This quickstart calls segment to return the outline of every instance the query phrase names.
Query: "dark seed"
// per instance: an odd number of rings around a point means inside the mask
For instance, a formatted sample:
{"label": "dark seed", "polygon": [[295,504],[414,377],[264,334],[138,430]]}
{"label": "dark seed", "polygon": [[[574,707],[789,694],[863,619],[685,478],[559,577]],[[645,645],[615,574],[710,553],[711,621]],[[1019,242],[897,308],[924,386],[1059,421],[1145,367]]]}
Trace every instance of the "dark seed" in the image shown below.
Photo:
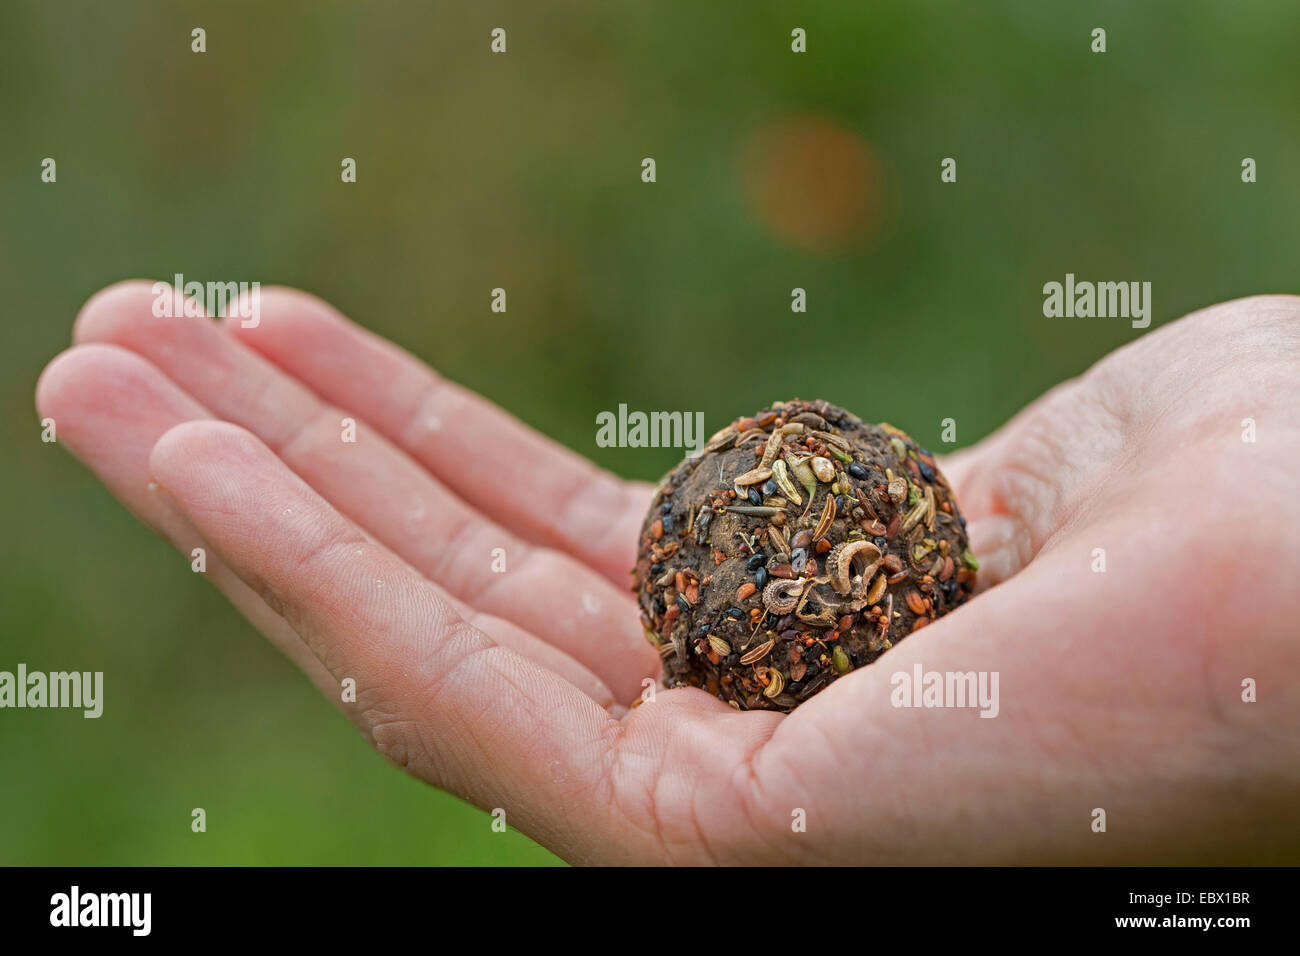
{"label": "dark seed", "polygon": [[671,512],[673,506],[671,502],[664,502],[661,507],[661,513],[666,515]]}
{"label": "dark seed", "polygon": [[882,552],[886,549],[888,542],[887,538],[883,536],[878,536],[873,539],[878,548],[880,548]]}
{"label": "dark seed", "polygon": [[704,623],[697,629],[696,636],[701,637],[705,636],[709,632],[711,624],[707,623]]}
{"label": "dark seed", "polygon": [[691,605],[682,594],[677,595],[677,603],[678,605],[684,613],[689,613],[691,609]]}
{"label": "dark seed", "polygon": [[845,495],[839,495],[836,499],[837,514],[844,514],[848,512],[850,508],[850,499]]}
{"label": "dark seed", "polygon": [[768,479],[761,487],[761,492],[763,496],[768,497],[774,496],[777,492],[777,486],[775,481]]}
{"label": "dark seed", "polygon": [[919,462],[919,468],[922,475],[928,482],[934,482],[936,477],[934,469],[922,461],[923,462]]}
{"label": "dark seed", "polygon": [[866,479],[869,474],[868,470],[861,464],[857,462],[852,462],[848,467],[849,474],[858,479]]}
{"label": "dark seed", "polygon": [[669,534],[673,533],[673,527],[674,523],[671,515],[665,515],[662,519],[663,529],[664,533]]}
{"label": "dark seed", "polygon": [[658,615],[663,615],[667,610],[667,605],[660,597],[656,596],[653,603],[654,609]]}
{"label": "dark seed", "polygon": [[759,590],[763,589],[767,582],[769,577],[766,568],[760,567],[754,573],[754,583]]}
{"label": "dark seed", "polygon": [[751,572],[766,565],[769,556],[764,553],[759,553],[750,557],[746,563],[746,569]]}
{"label": "dark seed", "polygon": [[802,689],[803,685],[801,681],[793,681],[787,685],[787,690],[793,694],[797,694]]}
{"label": "dark seed", "polygon": [[762,496],[757,489],[752,486],[748,488],[747,496],[750,503],[756,506],[762,506]]}
{"label": "dark seed", "polygon": [[733,620],[738,620],[744,616],[744,612],[741,608],[735,607],[731,607],[726,611],[726,615]]}
{"label": "dark seed", "polygon": [[656,577],[662,573],[664,569],[662,563],[652,563],[649,570],[651,575]]}

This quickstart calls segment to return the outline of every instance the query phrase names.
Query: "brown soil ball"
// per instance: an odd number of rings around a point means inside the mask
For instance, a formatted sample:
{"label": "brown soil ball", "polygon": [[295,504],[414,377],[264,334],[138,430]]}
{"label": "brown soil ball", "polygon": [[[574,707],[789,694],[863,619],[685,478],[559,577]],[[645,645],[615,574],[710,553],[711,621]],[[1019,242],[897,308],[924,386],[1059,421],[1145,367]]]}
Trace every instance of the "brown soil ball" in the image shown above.
{"label": "brown soil ball", "polygon": [[825,401],[777,403],[716,433],[699,455],[688,457],[660,482],[642,530],[635,576],[643,626],[664,659],[666,686],[697,686],[740,709],[791,710],[844,674],[872,662],[896,642],[967,600],[973,591],[977,567],[953,493],[928,452],[890,424],[870,425]]}

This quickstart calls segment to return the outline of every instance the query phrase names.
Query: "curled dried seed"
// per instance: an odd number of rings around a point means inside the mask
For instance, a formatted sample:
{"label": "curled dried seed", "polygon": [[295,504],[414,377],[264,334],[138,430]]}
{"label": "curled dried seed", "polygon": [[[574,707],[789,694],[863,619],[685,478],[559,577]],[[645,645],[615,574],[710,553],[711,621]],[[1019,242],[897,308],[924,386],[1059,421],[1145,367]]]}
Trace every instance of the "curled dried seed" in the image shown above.
{"label": "curled dried seed", "polygon": [[791,481],[786,461],[777,458],[772,464],[772,479],[777,482],[778,487],[787,498],[797,505],[802,503],[802,499]]}
{"label": "curled dried seed", "polygon": [[735,440],[738,434],[734,426],[729,426],[720,430],[713,435],[706,444],[703,450],[703,454],[707,454],[725,449]]}
{"label": "curled dried seed", "polygon": [[848,441],[841,436],[822,430],[814,430],[812,433],[813,437],[820,439],[832,447],[836,447],[846,451],[850,449],[850,445]]}
{"label": "curled dried seed", "polygon": [[882,572],[876,578],[866,596],[866,604],[873,605],[879,601],[884,592],[887,585],[886,575]]}
{"label": "curled dried seed", "polygon": [[789,554],[790,548],[784,534],[779,527],[769,525],[769,537],[778,554]]}
{"label": "curled dried seed", "polygon": [[818,481],[825,483],[833,481],[836,474],[833,464],[827,458],[820,456],[816,456],[811,459],[810,465]]}
{"label": "curled dried seed", "polygon": [[784,615],[794,611],[799,604],[807,581],[802,579],[795,580],[781,579],[770,582],[766,587],[763,593],[763,605],[771,613],[778,615]]}
{"label": "curled dried seed", "polygon": [[877,569],[882,559],[882,551],[872,542],[861,540],[838,543],[831,551],[826,560],[828,579],[837,593],[841,595],[849,595],[852,590],[853,565],[856,560],[863,568],[859,576],[865,580]]}
{"label": "curled dried seed", "polygon": [[781,672],[775,669],[769,669],[768,673],[769,681],[768,685],[763,692],[764,696],[770,699],[778,696],[784,688],[785,681]]}
{"label": "curled dried seed", "polygon": [[925,492],[926,514],[925,522],[928,530],[933,530],[936,516],[936,505],[934,492],[932,486],[927,486]]}
{"label": "curled dried seed", "polygon": [[827,495],[821,517],[811,539],[816,543],[826,535],[835,519],[837,509],[836,500],[832,495]]}
{"label": "curled dried seed", "polygon": [[746,486],[760,483],[765,481],[772,476],[772,472],[770,468],[764,467],[759,467],[746,472],[733,479],[733,484],[741,486]]}
{"label": "curled dried seed", "polygon": [[740,664],[745,665],[753,664],[765,658],[775,645],[775,637],[769,637],[765,641],[749,651],[740,658]]}
{"label": "curled dried seed", "polygon": [[732,649],[729,643],[721,637],[714,635],[708,635],[708,643],[712,650],[721,657],[725,657],[730,655]]}

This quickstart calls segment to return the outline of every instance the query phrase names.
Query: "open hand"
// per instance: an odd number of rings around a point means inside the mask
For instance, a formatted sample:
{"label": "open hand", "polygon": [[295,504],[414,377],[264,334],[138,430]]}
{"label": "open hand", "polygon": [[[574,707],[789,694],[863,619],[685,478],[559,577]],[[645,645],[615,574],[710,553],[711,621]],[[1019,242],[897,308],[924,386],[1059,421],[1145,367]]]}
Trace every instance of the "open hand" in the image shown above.
{"label": "open hand", "polygon": [[[151,284],[131,281],[98,293],[77,318],[73,348],[53,360],[38,383],[37,404],[63,440],[133,512],[184,552],[205,548],[208,576],[263,633],[300,665],[385,756],[420,778],[508,816],[506,821],[573,862],[1153,862],[1282,859],[1300,846],[1300,654],[1297,643],[1300,502],[1300,298],[1262,297],[1222,304],[1146,335],[1047,395],[990,438],[945,463],[980,558],[984,593],[788,714],[741,713],[695,689],[664,690],[632,709],[659,660],[641,634],[628,574],[651,487],[610,476],[301,292],[262,290],[260,324],[153,316]],[[982,720],[974,710],[894,708],[890,675],[919,663],[926,671],[999,672],[999,715]],[[822,396],[870,415],[866,397]],[[1258,682],[1258,703],[1241,701],[1246,678]],[[1106,810],[1107,832],[1093,832],[1094,808]],[[1245,418],[1256,422],[1257,441],[1241,440]],[[356,442],[343,441],[344,418],[355,420]]]}

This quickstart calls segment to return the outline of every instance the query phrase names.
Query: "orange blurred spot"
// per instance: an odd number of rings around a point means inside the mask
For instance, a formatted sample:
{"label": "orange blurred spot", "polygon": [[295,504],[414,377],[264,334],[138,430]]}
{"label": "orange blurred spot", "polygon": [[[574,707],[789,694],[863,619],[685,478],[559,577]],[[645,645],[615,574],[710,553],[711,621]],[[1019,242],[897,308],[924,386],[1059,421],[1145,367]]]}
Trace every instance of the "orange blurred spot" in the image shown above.
{"label": "orange blurred spot", "polygon": [[748,203],[766,228],[782,240],[814,253],[840,252],[864,242],[876,229],[879,218],[879,170],[865,139],[841,125],[822,117],[809,114],[769,122],[752,132],[741,153],[742,178]]}

